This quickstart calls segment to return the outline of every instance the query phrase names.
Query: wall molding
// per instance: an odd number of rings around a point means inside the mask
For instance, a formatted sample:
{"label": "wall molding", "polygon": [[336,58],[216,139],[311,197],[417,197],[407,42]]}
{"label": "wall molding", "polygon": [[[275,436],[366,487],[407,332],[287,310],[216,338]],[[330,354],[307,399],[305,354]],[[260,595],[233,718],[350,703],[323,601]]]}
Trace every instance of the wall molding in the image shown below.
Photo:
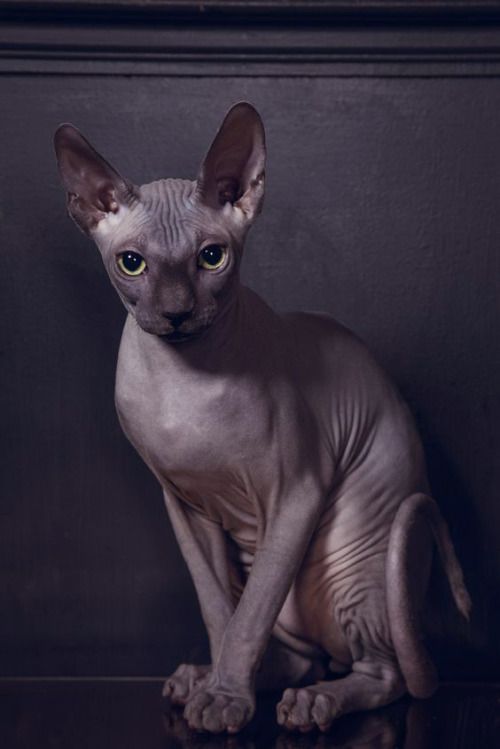
{"label": "wall molding", "polygon": [[273,21],[296,20],[323,23],[327,20],[336,22],[355,21],[362,23],[408,21],[426,23],[443,21],[463,24],[500,20],[500,0],[0,0],[0,18],[35,19],[39,22],[52,22],[56,19],[74,19],[98,21],[110,20],[114,23],[163,21],[164,22],[196,20],[220,22],[225,21],[243,22],[260,20],[266,23]]}
{"label": "wall molding", "polygon": [[241,2],[237,0],[176,1],[74,0],[30,1],[0,0],[0,74],[34,75],[39,74],[64,75],[231,76],[267,75],[290,76],[496,76],[500,74],[500,0],[479,3],[409,0],[405,2],[370,0],[335,2],[297,0]]}

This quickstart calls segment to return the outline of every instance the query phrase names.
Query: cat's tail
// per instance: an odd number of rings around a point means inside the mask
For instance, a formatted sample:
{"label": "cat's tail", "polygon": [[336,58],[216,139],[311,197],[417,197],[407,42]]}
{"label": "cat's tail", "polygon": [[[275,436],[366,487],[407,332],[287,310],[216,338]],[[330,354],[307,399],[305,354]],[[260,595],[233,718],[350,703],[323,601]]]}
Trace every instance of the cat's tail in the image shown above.
{"label": "cat's tail", "polygon": [[464,582],[462,570],[456,555],[447,526],[434,500],[423,494],[415,494],[404,500],[397,512],[391,528],[387,558],[386,579],[387,606],[392,639],[400,667],[411,695],[420,698],[429,697],[439,685],[436,669],[424,644],[420,621],[420,610],[423,605],[430,567],[432,543],[437,546],[456,606],[468,621],[471,608],[471,601]]}

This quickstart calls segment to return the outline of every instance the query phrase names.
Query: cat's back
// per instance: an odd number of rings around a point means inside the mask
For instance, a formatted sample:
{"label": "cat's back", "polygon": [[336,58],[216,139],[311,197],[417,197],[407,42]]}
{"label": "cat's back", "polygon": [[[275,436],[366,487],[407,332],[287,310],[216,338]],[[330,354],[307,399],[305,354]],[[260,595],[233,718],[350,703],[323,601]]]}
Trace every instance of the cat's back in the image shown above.
{"label": "cat's back", "polygon": [[[318,420],[322,423],[338,467],[348,472],[352,465],[362,466],[364,473],[373,461],[380,463],[380,451],[385,455],[383,463],[391,462],[391,470],[398,465],[404,475],[403,463],[408,462],[408,473],[412,475],[414,463],[418,463],[418,473],[423,472],[419,439],[409,410],[391,379],[378,363],[364,343],[352,332],[328,314],[314,312],[298,312],[283,316],[295,342],[297,379]],[[408,454],[418,456],[418,460],[406,460]]]}
{"label": "cat's back", "polygon": [[374,358],[365,343],[350,330],[330,315],[322,312],[293,312],[283,315],[283,321],[289,332],[289,337],[293,342],[297,376],[303,384],[313,383],[313,391],[321,391],[323,385],[338,396],[359,398],[363,402],[360,391],[371,391],[372,398],[377,398],[383,390],[386,394],[394,389],[389,378]]}

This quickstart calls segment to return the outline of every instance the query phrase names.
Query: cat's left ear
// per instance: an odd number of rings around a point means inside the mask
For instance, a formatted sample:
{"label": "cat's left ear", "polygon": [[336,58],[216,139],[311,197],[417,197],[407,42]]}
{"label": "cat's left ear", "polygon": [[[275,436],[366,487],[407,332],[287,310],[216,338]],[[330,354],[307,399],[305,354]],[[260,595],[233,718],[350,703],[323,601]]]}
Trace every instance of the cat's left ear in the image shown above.
{"label": "cat's left ear", "polygon": [[94,230],[102,219],[119,212],[120,208],[130,205],[135,196],[135,187],[121,176],[91,145],[77,129],[68,122],[59,126],[54,137],[54,143],[61,180],[67,192],[68,212],[80,228],[88,234]]}
{"label": "cat's left ear", "polygon": [[232,107],[227,114],[203,162],[198,179],[198,193],[201,201],[213,208],[219,208],[228,203],[241,210],[243,217],[250,221],[259,213],[262,206],[264,191],[265,161],[265,135],[262,120],[254,107],[246,102],[240,102]]}

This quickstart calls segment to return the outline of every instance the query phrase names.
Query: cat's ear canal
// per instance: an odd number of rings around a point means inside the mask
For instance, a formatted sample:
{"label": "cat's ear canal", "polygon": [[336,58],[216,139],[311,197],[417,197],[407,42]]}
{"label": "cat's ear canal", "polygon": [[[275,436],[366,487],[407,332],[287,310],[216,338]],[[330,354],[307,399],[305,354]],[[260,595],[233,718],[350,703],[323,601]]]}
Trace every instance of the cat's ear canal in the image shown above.
{"label": "cat's ear canal", "polygon": [[122,177],[90,144],[78,130],[70,124],[66,123],[59,126],[54,137],[54,143],[60,176],[67,193],[68,211],[79,227],[87,234],[94,230],[102,219],[119,213],[120,209],[131,204],[135,196],[135,187]]}
{"label": "cat's ear canal", "polygon": [[265,135],[262,120],[253,106],[246,102],[240,102],[232,107],[227,114],[203,162],[198,179],[198,193],[201,201],[213,208],[219,208],[229,203],[240,209],[246,219],[251,220],[258,214],[262,206],[264,191],[265,159]]}

